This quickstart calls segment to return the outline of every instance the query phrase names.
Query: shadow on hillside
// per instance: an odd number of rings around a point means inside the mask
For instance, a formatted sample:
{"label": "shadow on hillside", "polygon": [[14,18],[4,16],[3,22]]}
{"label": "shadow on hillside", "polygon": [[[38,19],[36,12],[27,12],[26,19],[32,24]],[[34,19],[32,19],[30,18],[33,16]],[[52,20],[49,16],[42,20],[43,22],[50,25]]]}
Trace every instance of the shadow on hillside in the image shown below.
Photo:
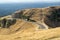
{"label": "shadow on hillside", "polygon": [[54,10],[50,12],[50,15],[46,15],[46,17],[44,21],[48,26],[53,28],[60,27],[60,9],[54,9]]}

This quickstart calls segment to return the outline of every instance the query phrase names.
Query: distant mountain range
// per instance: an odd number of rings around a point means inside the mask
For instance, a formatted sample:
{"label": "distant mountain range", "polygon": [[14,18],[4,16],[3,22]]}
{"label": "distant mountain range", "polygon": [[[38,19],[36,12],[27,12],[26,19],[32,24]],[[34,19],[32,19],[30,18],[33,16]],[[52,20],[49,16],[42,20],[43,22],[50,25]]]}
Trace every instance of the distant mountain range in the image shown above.
{"label": "distant mountain range", "polygon": [[11,14],[17,10],[20,10],[30,8],[41,8],[51,6],[60,6],[60,2],[56,3],[16,3],[4,4],[0,4],[0,16],[3,16]]}

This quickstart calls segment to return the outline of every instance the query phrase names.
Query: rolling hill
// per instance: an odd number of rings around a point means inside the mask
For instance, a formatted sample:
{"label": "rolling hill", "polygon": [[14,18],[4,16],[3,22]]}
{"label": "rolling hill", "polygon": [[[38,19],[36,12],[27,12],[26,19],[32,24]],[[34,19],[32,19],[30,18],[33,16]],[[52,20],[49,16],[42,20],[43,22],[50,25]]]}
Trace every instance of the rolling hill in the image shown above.
{"label": "rolling hill", "polygon": [[[60,6],[53,6],[53,7],[39,8],[26,9],[17,11],[12,14],[7,16],[1,17],[1,20],[5,19],[4,18],[8,20],[9,18],[16,19],[16,23],[15,24],[11,23],[14,25],[10,25],[9,28],[4,28],[0,27],[0,40],[60,40],[60,15],[59,17],[60,13]],[[11,22],[11,21],[10,20],[10,22]]]}

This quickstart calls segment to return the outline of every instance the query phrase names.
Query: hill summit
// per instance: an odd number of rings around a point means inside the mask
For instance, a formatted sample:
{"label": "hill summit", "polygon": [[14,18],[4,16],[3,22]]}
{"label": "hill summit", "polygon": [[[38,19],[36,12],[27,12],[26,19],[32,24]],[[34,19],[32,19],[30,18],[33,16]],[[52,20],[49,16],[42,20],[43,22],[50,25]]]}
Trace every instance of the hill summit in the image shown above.
{"label": "hill summit", "polygon": [[13,15],[12,13],[12,18],[16,18],[23,19],[29,21],[36,22],[40,23],[43,22],[48,25],[48,26],[53,28],[58,27],[60,26],[60,20],[59,22],[60,18],[60,7],[58,6],[54,7],[50,7],[42,8],[35,8],[22,10],[16,11]]}

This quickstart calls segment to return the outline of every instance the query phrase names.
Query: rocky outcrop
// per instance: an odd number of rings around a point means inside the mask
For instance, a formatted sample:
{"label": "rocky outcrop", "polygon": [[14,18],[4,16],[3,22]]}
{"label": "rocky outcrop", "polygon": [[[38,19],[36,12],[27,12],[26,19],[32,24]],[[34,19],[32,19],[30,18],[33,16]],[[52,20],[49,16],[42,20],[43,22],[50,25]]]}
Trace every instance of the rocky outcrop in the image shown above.
{"label": "rocky outcrop", "polygon": [[[21,10],[15,12],[12,16],[14,18],[15,18],[26,19],[27,21],[32,20],[35,22],[43,23],[41,22],[43,22],[50,27],[54,27],[52,28],[59,27],[60,25],[60,6],[55,6],[57,7],[51,7],[43,8],[39,8],[27,9],[23,10],[19,11]],[[26,18],[24,18],[24,17],[25,17]]]}

